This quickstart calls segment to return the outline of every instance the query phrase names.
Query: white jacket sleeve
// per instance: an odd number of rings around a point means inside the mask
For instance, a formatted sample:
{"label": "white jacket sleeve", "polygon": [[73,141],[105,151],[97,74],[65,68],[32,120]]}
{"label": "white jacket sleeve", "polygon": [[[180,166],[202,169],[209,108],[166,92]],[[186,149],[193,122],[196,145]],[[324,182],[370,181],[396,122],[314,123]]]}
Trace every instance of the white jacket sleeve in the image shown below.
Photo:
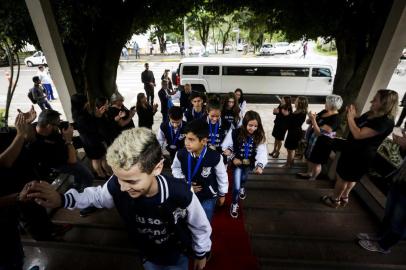
{"label": "white jacket sleeve", "polygon": [[192,248],[194,251],[197,258],[203,258],[211,249],[211,241],[210,237],[211,235],[212,229],[205,213],[198,199],[194,193],[192,199],[192,200],[187,209],[188,213],[187,217],[188,227],[190,229],[192,236]]}
{"label": "white jacket sleeve", "polygon": [[156,136],[157,136],[157,139],[162,149],[165,145],[166,141],[165,135],[161,129],[159,127],[159,129]]}
{"label": "white jacket sleeve", "polygon": [[181,164],[178,158],[177,157],[177,152],[174,158],[173,162],[171,166],[172,172],[173,177],[181,179],[185,179],[185,175],[183,173],[181,168]]}
{"label": "white jacket sleeve", "polygon": [[228,132],[222,143],[222,150],[225,151],[227,149],[231,149],[229,150],[233,151],[233,144],[232,135],[232,131]]}
{"label": "white jacket sleeve", "polygon": [[77,208],[82,209],[87,207],[92,206],[99,208],[112,208],[115,206],[112,196],[108,190],[107,186],[109,185],[107,181],[103,186],[91,187],[85,188],[83,192],[79,193],[77,190],[73,189],[68,190],[64,195],[64,203],[63,208],[73,209]]}
{"label": "white jacket sleeve", "polygon": [[257,146],[255,160],[255,166],[258,166],[264,169],[267,164],[268,160],[268,153],[267,148],[265,143],[264,143]]}
{"label": "white jacket sleeve", "polygon": [[216,179],[218,184],[219,196],[224,196],[228,191],[228,175],[223,160],[223,156],[220,156],[220,160],[218,164],[217,164],[215,168],[216,172]]}

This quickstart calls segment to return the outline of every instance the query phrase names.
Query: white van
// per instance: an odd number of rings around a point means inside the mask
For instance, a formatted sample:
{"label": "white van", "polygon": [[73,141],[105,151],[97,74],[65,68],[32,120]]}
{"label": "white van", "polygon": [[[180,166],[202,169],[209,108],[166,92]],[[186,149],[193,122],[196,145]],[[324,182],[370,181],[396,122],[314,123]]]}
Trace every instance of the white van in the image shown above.
{"label": "white van", "polygon": [[176,83],[182,85],[188,83],[192,85],[192,89],[210,93],[225,93],[233,91],[237,88],[241,88],[245,94],[274,95],[293,95],[324,96],[332,93],[333,85],[333,68],[329,65],[312,63],[306,60],[292,59],[274,59],[252,58],[183,58],[180,63],[177,72]]}

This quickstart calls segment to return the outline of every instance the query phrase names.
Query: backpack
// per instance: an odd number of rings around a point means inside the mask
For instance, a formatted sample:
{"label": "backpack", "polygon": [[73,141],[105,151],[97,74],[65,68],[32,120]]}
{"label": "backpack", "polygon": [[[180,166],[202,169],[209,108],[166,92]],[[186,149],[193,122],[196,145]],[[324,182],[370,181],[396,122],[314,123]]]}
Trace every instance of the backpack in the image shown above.
{"label": "backpack", "polygon": [[37,102],[38,101],[34,98],[33,93],[33,89],[30,89],[27,95],[29,99],[30,99],[33,104],[36,104]]}

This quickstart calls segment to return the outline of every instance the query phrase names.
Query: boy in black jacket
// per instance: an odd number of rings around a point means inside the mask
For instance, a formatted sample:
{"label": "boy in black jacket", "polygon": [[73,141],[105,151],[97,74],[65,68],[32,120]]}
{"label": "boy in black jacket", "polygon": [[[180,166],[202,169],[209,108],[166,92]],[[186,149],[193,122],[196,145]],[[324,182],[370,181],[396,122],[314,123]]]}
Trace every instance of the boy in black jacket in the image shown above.
{"label": "boy in black jacket", "polygon": [[166,150],[170,153],[171,162],[174,159],[176,152],[184,147],[184,139],[185,137],[184,130],[186,126],[186,122],[182,121],[183,115],[182,109],[178,106],[174,106],[169,109],[169,121],[164,122],[161,124],[157,134],[157,138],[162,148],[166,145]]}
{"label": "boy in black jacket", "polygon": [[189,187],[193,187],[194,192],[199,199],[208,218],[211,222],[217,200],[219,197],[219,204],[222,205],[225,199],[224,197],[228,190],[228,181],[226,169],[221,155],[216,150],[210,149],[207,145],[208,131],[207,124],[202,120],[194,120],[187,125],[185,131],[185,147],[176,153],[172,166],[172,175],[177,178],[185,179]]}
{"label": "boy in black jacket", "polygon": [[210,253],[211,243],[210,237],[211,227],[197,198],[183,181],[161,175],[163,164],[161,149],[154,133],[146,128],[134,128],[123,132],[108,149],[107,160],[115,174],[102,186],[86,188],[81,194],[72,188],[62,196],[51,188],[49,184],[42,182],[35,183],[31,186],[29,197],[34,198],[37,203],[46,207],[54,208],[62,206],[69,209],[87,207],[91,205],[100,208],[116,208],[128,227],[130,236],[145,260],[144,269],[148,270],[166,266],[178,267],[176,269],[188,270],[188,260],[186,256],[186,251],[191,250],[195,255],[194,269],[203,269],[206,263],[206,256]]}

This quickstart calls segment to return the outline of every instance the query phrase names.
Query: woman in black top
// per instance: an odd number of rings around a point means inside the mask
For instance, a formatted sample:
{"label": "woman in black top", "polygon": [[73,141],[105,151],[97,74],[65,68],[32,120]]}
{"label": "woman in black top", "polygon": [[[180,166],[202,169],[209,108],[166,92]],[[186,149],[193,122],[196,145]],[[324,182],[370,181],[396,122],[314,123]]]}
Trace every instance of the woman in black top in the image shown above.
{"label": "woman in black top", "polygon": [[341,107],[343,102],[341,97],[337,95],[330,95],[326,97],[325,110],[323,110],[316,115],[310,111],[308,115],[309,117],[308,122],[310,125],[306,134],[307,146],[305,151],[305,155],[308,166],[308,171],[305,173],[298,173],[297,176],[314,181],[321,172],[321,165],[326,163],[328,161],[330,153],[332,149],[332,140],[335,136],[336,129],[338,128],[339,119],[338,118],[338,111]]}
{"label": "woman in black top", "polygon": [[229,122],[232,129],[236,129],[237,128],[242,124],[242,120],[240,114],[240,108],[237,102],[237,98],[233,92],[229,92],[225,97],[223,101],[223,105],[221,114],[223,118]]}
{"label": "woman in black top", "polygon": [[350,132],[345,146],[338,161],[336,171],[337,179],[333,196],[323,196],[322,199],[325,204],[334,208],[341,206],[345,206],[348,202],[348,197],[350,192],[355,185],[367,171],[370,166],[379,146],[382,142],[392,131],[394,127],[394,120],[396,116],[398,103],[398,95],[395,91],[389,90],[379,90],[371,102],[370,110],[359,117],[356,117],[356,110],[353,104],[347,108],[347,119]]}
{"label": "woman in black top", "polygon": [[287,156],[287,163],[282,167],[291,167],[294,162],[295,150],[296,150],[303,135],[302,126],[306,118],[308,106],[308,101],[306,97],[300,96],[295,99],[295,111],[288,116],[288,133],[284,145],[287,150],[288,155]]}
{"label": "woman in black top", "polygon": [[284,96],[280,101],[280,105],[276,108],[273,110],[273,114],[277,116],[276,117],[274,121],[274,127],[272,133],[272,135],[275,139],[273,152],[269,154],[271,156],[278,159],[280,151],[286,132],[288,128],[288,117],[292,112],[291,97],[289,96]]}
{"label": "woman in black top", "polygon": [[123,101],[124,103],[124,98],[121,94],[117,93],[115,93],[111,96],[110,100],[111,104],[109,108],[107,113],[109,118],[115,124],[117,130],[117,134],[119,134],[124,130],[130,129],[135,127],[134,123],[132,119],[134,117],[135,113],[135,108],[130,109],[130,110],[125,107]]}
{"label": "woman in black top", "polygon": [[141,127],[145,127],[149,129],[152,129],[153,121],[154,121],[153,117],[157,111],[158,105],[154,104],[153,108],[147,101],[147,99],[144,93],[139,93],[137,96],[136,113],[137,111],[138,119],[138,126]]}

